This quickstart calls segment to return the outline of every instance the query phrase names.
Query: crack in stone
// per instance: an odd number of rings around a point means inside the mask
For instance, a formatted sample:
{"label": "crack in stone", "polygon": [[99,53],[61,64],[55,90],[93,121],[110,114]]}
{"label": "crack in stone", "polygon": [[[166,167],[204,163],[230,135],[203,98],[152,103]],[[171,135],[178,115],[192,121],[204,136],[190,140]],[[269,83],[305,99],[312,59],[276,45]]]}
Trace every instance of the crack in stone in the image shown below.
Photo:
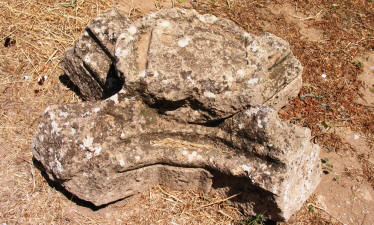
{"label": "crack in stone", "polygon": [[116,63],[116,59],[115,58],[110,52],[107,48],[107,47],[102,44],[102,43],[93,32],[89,27],[86,27],[85,30],[89,35],[95,42],[103,51],[106,55],[107,57],[111,59],[112,63]]}

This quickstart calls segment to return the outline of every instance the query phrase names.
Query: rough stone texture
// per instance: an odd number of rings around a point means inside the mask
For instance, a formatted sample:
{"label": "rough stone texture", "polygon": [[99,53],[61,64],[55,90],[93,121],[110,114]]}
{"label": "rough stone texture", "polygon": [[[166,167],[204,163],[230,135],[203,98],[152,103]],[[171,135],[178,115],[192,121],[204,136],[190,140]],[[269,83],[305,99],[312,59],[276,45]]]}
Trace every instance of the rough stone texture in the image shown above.
{"label": "rough stone texture", "polygon": [[[320,179],[319,147],[309,141],[311,137],[310,130],[280,120],[276,111],[297,94],[300,88],[302,67],[292,54],[286,42],[270,34],[264,34],[258,37],[245,32],[230,21],[209,15],[200,15],[193,10],[171,9],[151,14],[124,28],[118,37],[114,51],[120,78],[126,83],[120,92],[103,101],[51,106],[46,111],[33,142],[33,153],[51,179],[59,183],[70,192],[82,199],[99,206],[142,192],[157,184],[165,185],[175,189],[198,189],[208,192],[213,189],[227,196],[242,193],[232,202],[249,214],[266,213],[272,220],[286,220],[298,209],[314,190]],[[80,89],[86,88],[96,81],[82,71],[73,69],[79,73]],[[96,99],[101,92],[90,89],[85,93]]]}
{"label": "rough stone texture", "polygon": [[286,219],[301,206],[319,182],[319,147],[309,142],[311,137],[309,129],[296,126],[280,120],[274,110],[265,106],[256,106],[238,113],[215,127],[204,126],[196,124],[186,124],[164,118],[158,114],[157,110],[150,108],[138,97],[122,92],[105,101],[98,103],[91,102],[77,104],[52,106],[47,109],[33,143],[34,156],[44,167],[51,179],[59,182],[69,191],[81,198],[97,205],[102,205],[141,192],[156,184],[167,185],[177,189],[195,188],[208,191],[213,187],[227,194],[241,192],[243,201],[239,199],[236,204],[250,214],[266,211],[272,219]]}
{"label": "rough stone texture", "polygon": [[148,15],[130,25],[118,38],[115,54],[118,59],[117,68],[126,80],[126,88],[138,92],[148,104],[155,106],[161,112],[182,121],[194,123],[207,123],[226,118],[252,105],[269,105],[276,109],[283,107],[289,99],[296,96],[301,86],[301,77],[302,67],[297,59],[293,55],[287,42],[269,33],[258,36],[251,35],[227,19],[219,19],[212,15],[201,15],[192,10],[169,9]]}
{"label": "rough stone texture", "polygon": [[115,63],[114,50],[116,41],[120,33],[130,24],[130,20],[126,17],[122,15],[115,9],[112,9],[101,14],[96,18],[90,22],[72,48],[67,50],[61,60],[61,66],[65,73],[70,79],[79,89],[83,98],[87,100],[95,100],[104,98],[113,94],[121,88],[124,82],[119,77],[114,65]]}

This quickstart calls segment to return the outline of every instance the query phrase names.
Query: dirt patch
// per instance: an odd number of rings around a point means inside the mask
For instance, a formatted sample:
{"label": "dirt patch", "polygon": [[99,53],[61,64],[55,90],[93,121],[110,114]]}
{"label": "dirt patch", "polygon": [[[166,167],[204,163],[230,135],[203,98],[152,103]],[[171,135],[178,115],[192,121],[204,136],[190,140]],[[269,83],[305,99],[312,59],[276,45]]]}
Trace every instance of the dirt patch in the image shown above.
{"label": "dirt patch", "polygon": [[[314,15],[306,15],[298,10],[297,3],[292,4],[286,3],[281,5],[277,4],[272,4],[267,7],[275,16],[279,17],[283,17],[287,23],[291,24],[297,27],[297,29],[301,36],[301,39],[305,39],[311,41],[323,41],[323,33],[321,29],[314,28],[310,26],[315,21],[321,21],[322,11],[319,12]],[[265,29],[273,29],[268,26],[273,26],[272,22],[265,25]]]}
{"label": "dirt patch", "polygon": [[366,180],[363,174],[360,162],[356,157],[348,152],[342,154],[328,153],[323,152],[322,157],[323,162],[322,165],[325,173],[321,182],[315,193],[317,197],[316,206],[319,207],[338,220],[345,224],[364,224],[366,225],[373,224],[374,218],[373,211],[374,213],[374,191],[371,186]]}
{"label": "dirt patch", "polygon": [[121,12],[128,16],[135,18],[141,17],[141,16],[154,11],[164,8],[182,7],[187,8],[191,8],[191,1],[187,0],[188,1],[182,1],[179,3],[178,1],[168,0],[149,0],[145,1],[129,0],[114,0],[113,3],[113,7],[114,7],[118,8]]}

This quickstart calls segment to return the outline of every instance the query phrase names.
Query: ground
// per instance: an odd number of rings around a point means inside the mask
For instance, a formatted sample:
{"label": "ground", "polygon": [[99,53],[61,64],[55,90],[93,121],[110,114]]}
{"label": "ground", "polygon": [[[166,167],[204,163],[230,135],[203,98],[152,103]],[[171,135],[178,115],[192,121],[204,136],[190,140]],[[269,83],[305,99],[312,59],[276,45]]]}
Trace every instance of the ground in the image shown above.
{"label": "ground", "polygon": [[123,12],[134,19],[161,7],[192,7],[201,12],[229,18],[251,33],[271,32],[289,42],[293,52],[304,66],[302,90],[297,98],[278,113],[287,121],[311,128],[314,141],[321,146],[321,156],[324,172],[321,183],[315,192],[299,211],[286,224],[374,224],[374,158],[373,154],[374,130],[374,2],[357,0],[334,1],[314,0],[288,1],[244,0],[164,0],[143,1],[133,0],[44,0],[38,1],[0,0],[0,122],[0,224],[249,224],[255,220],[245,217],[229,205],[231,201],[214,194],[203,194],[196,191],[175,191],[160,187],[155,187],[144,194],[127,199],[97,210],[93,210],[47,182],[32,162],[31,143],[37,126],[46,107],[53,104],[71,103],[81,101],[72,91],[64,86],[60,80],[62,72],[58,64],[62,53],[71,46],[87,23],[99,13],[114,6],[120,7]]}

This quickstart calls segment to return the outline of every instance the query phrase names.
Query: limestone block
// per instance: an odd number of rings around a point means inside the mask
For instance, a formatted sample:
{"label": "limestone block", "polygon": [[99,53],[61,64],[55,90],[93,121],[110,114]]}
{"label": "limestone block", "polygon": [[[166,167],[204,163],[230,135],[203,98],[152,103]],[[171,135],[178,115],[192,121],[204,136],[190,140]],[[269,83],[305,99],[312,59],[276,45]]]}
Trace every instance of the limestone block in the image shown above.
{"label": "limestone block", "polygon": [[[177,9],[168,9],[152,13],[132,23],[114,10],[104,13],[90,24],[72,49],[66,53],[63,63],[65,70],[87,99],[98,99],[113,95],[105,100],[52,106],[47,108],[33,141],[33,155],[51,179],[79,198],[101,206],[141,192],[159,184],[178,190],[199,189],[206,192],[216,191],[227,197],[239,193],[231,202],[247,214],[252,215],[265,212],[272,220],[287,220],[304,202],[314,190],[320,181],[319,147],[310,142],[311,134],[308,128],[299,127],[281,120],[276,112],[299,93],[302,81],[301,77],[302,67],[284,40],[268,33],[258,36],[247,33],[231,21],[210,15],[200,15],[195,10]],[[109,78],[105,72],[112,67],[116,81],[124,82],[121,90],[102,84]]]}
{"label": "limestone block", "polygon": [[65,73],[70,79],[79,89],[84,99],[89,100],[96,100],[108,97],[113,94],[121,88],[123,84],[123,80],[119,78],[118,73],[114,65],[115,64],[114,49],[116,41],[119,35],[131,22],[128,18],[122,15],[116,10],[116,9],[112,9],[99,15],[87,25],[82,34],[75,43],[73,47],[67,50],[61,60],[61,66]]}

